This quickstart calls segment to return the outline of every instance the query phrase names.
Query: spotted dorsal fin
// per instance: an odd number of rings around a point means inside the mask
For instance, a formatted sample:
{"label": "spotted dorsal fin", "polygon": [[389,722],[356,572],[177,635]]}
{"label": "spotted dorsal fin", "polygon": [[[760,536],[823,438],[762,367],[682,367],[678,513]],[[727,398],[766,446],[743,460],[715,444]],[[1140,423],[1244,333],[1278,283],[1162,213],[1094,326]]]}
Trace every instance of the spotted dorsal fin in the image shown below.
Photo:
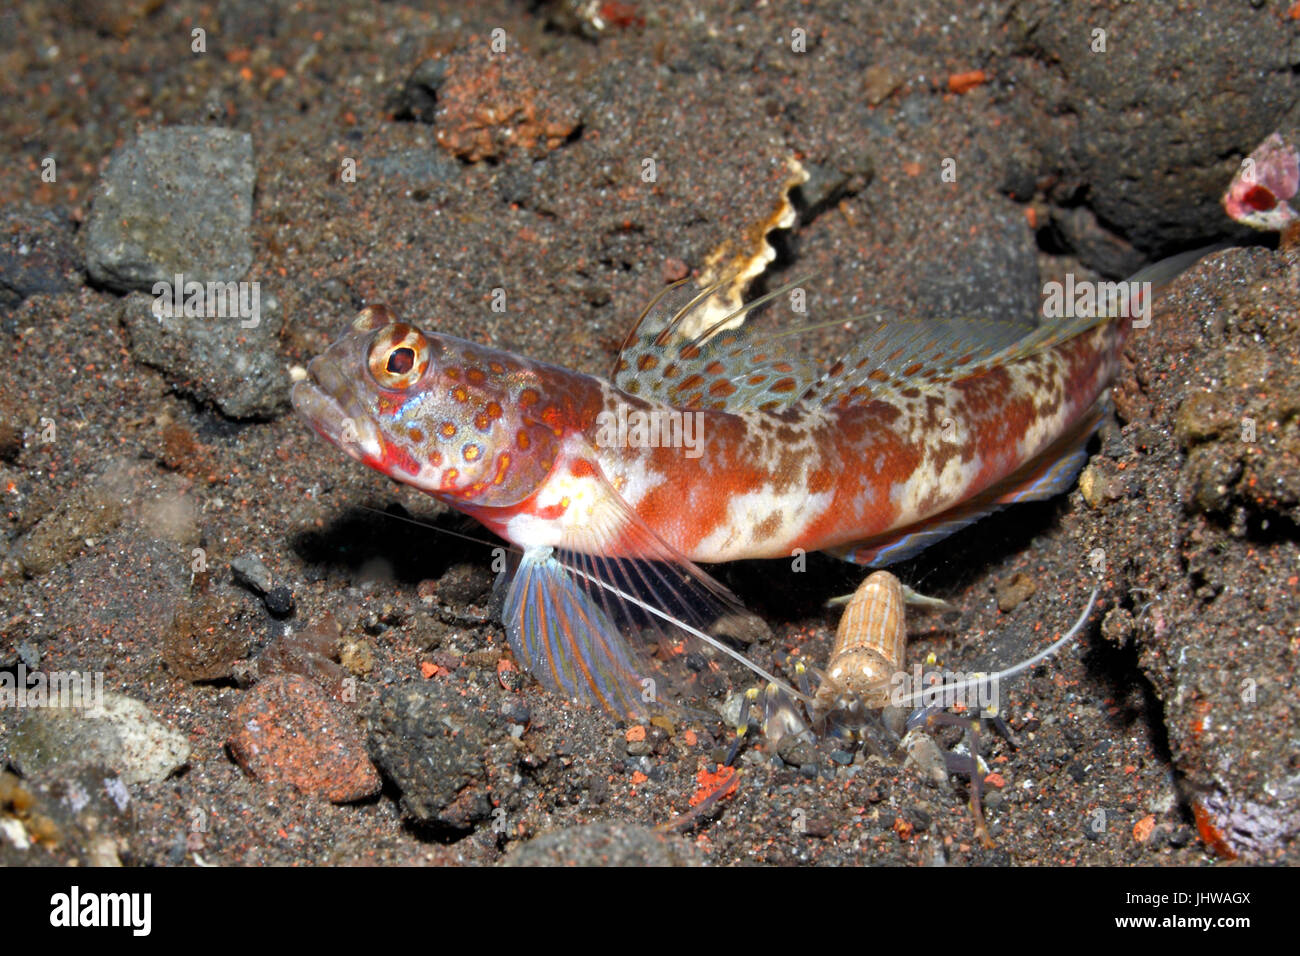
{"label": "spotted dorsal fin", "polygon": [[793,352],[785,339],[764,336],[737,324],[752,311],[783,296],[799,283],[787,284],[731,312],[721,312],[711,325],[701,327],[698,317],[721,288],[718,283],[699,291],[684,281],[665,289],[651,302],[628,337],[616,361],[612,379],[616,386],[632,395],[664,402],[677,407],[734,411],[749,409],[779,411],[789,407],[822,372],[814,362]]}

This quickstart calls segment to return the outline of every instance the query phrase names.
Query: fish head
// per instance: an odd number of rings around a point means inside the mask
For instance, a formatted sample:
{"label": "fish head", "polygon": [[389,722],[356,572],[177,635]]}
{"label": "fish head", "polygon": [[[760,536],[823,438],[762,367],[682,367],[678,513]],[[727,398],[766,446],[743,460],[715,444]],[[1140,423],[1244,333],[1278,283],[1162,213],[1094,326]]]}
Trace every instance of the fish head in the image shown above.
{"label": "fish head", "polygon": [[430,493],[459,509],[508,507],[528,498],[542,484],[556,459],[557,431],[529,413],[538,393],[532,382],[537,373],[530,364],[514,355],[449,336],[425,332],[398,319],[389,308],[377,305],[363,309],[343,336],[309,364],[306,378],[295,385],[292,398],[295,409],[315,430],[357,460],[397,480]]}

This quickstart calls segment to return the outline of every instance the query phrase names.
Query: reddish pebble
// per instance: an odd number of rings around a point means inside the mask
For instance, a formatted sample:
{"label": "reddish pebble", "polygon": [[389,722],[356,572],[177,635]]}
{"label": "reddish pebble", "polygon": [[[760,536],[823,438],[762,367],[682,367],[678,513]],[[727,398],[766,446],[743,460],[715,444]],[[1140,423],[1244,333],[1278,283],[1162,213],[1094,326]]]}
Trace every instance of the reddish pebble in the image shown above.
{"label": "reddish pebble", "polygon": [[984,779],[985,784],[992,787],[1000,789],[1005,786],[1005,780],[1003,776],[995,772],[987,775]]}
{"label": "reddish pebble", "polygon": [[663,266],[663,275],[665,282],[671,283],[679,281],[686,278],[690,273],[689,267],[683,260],[675,258],[669,258],[664,261]]}
{"label": "reddish pebble", "polygon": [[1152,834],[1155,828],[1155,819],[1154,815],[1148,815],[1137,821],[1133,828],[1133,837],[1138,842],[1145,842]]}
{"label": "reddish pebble", "polygon": [[307,794],[320,796],[338,804],[362,799],[378,792],[382,782],[367,756],[361,736],[353,724],[318,686],[298,675],[276,675],[253,686],[233,712],[234,730],[227,744],[236,762],[254,778],[267,783],[288,783]]}
{"label": "reddish pebble", "polygon": [[983,70],[976,70],[967,72],[950,74],[947,82],[948,88],[952,93],[963,94],[987,82],[988,76]]}

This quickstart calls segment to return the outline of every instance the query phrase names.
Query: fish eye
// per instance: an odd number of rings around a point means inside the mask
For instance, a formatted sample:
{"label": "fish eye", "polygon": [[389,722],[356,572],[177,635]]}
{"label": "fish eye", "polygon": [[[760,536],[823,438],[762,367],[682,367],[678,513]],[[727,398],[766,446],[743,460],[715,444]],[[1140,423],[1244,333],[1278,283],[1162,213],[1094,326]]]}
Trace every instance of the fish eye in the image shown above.
{"label": "fish eye", "polygon": [[378,384],[388,389],[403,390],[410,388],[420,381],[429,365],[429,343],[418,329],[402,323],[396,323],[378,331],[372,341],[368,359],[370,373]]}

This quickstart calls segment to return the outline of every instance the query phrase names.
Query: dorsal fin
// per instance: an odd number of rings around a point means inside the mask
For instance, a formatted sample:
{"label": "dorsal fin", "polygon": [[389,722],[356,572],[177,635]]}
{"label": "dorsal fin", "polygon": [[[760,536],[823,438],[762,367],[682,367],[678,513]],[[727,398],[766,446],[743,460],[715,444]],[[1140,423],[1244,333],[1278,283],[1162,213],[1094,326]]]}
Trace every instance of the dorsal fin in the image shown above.
{"label": "dorsal fin", "polygon": [[777,411],[790,407],[821,372],[817,364],[791,350],[788,339],[765,338],[744,327],[728,328],[750,312],[787,293],[799,283],[787,284],[699,328],[698,318],[720,287],[716,284],[699,291],[685,281],[667,288],[651,302],[628,337],[617,360],[612,378],[615,385],[630,394],[679,407],[736,411],[751,409]]}

